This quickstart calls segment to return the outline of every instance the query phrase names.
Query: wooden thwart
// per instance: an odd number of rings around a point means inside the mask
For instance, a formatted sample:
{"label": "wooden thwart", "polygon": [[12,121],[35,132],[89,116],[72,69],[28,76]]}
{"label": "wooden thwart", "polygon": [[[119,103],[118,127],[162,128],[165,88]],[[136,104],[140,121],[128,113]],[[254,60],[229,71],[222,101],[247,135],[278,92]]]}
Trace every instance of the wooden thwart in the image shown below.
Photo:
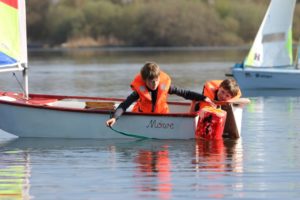
{"label": "wooden thwart", "polygon": [[86,106],[85,107],[86,109],[97,110],[107,110],[111,111],[115,109],[115,102],[85,102]]}

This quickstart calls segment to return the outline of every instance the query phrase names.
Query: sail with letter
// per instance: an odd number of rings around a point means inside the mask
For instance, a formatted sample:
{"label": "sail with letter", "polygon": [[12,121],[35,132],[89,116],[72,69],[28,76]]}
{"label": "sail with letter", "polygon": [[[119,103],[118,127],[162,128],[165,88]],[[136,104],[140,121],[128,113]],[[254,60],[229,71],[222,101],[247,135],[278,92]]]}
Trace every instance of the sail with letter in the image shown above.
{"label": "sail with letter", "polygon": [[244,65],[254,67],[284,67],[293,65],[292,44],[292,26],[293,16],[296,0],[272,0],[265,15],[262,23],[257,34],[253,44],[248,55],[245,60]]}
{"label": "sail with letter", "polygon": [[25,1],[26,0],[0,0],[0,72],[22,70],[27,67],[27,49],[26,26]]}

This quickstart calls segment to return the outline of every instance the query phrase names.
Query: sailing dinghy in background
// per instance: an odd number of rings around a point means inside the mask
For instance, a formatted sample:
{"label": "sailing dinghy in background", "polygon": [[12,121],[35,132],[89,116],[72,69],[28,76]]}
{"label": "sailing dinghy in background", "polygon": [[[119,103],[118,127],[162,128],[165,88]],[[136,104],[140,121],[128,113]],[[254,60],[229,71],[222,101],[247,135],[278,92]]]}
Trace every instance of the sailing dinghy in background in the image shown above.
{"label": "sailing dinghy in background", "polygon": [[296,1],[297,0],[271,0],[270,4],[249,53],[242,64],[236,64],[232,69],[232,73],[242,89],[300,89],[300,71],[295,63],[293,63],[292,28],[293,17]]}
{"label": "sailing dinghy in background", "polygon": [[[39,137],[62,138],[97,138],[101,139],[128,138],[128,134],[118,134],[113,130],[105,126],[105,122],[109,117],[114,108],[124,100],[122,99],[91,97],[65,96],[34,94],[28,94],[27,61],[27,54],[25,16],[25,0],[0,0],[0,72],[20,71],[24,76],[24,81],[25,89],[24,94],[20,93],[4,91],[0,91],[0,129],[20,137]],[[180,102],[169,102],[170,113],[166,114],[138,113],[133,113],[130,108],[118,121],[114,127],[127,133],[134,133],[143,138],[172,139],[188,139],[195,138],[195,133],[199,117],[199,113],[190,113],[190,103]],[[227,111],[227,118],[224,132],[231,138],[239,138],[241,133],[242,113],[242,106],[248,102],[247,99],[240,99],[239,102],[228,103],[225,107]]]}

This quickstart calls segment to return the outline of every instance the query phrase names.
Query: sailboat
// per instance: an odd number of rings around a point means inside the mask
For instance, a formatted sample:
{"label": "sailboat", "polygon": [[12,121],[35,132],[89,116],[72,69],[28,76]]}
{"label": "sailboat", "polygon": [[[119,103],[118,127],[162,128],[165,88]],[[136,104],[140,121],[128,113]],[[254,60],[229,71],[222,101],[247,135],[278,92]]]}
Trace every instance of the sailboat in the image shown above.
{"label": "sailboat", "polygon": [[300,89],[300,71],[297,65],[293,63],[292,31],[293,16],[296,2],[296,0],[271,0],[268,8],[261,25],[256,36],[253,44],[248,54],[243,63],[235,65],[232,69],[232,74],[239,84],[242,89]]}
{"label": "sailboat", "polygon": [[[132,112],[130,107],[119,120],[114,129],[104,125],[112,112],[124,99],[97,97],[67,96],[36,94],[29,94],[28,89],[28,67],[26,37],[25,0],[0,0],[0,72],[4,72],[21,71],[23,77],[25,87],[24,93],[19,93],[8,91],[0,91],[0,129],[17,136],[22,137],[57,138],[90,138],[102,139],[125,138],[132,137],[145,139],[145,138],[168,139],[188,139],[195,138],[195,133],[199,119],[199,113],[190,113],[190,103],[186,102],[168,102],[170,110],[169,114],[136,113]],[[246,102],[232,102],[227,104],[227,117],[224,134],[231,138],[239,138],[241,133],[242,113],[242,107]]]}

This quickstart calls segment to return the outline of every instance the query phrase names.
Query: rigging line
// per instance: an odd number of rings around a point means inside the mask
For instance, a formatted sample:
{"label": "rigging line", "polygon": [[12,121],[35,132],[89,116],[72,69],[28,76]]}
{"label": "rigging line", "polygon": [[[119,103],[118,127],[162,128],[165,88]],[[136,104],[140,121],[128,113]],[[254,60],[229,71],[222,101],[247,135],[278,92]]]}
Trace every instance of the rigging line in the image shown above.
{"label": "rigging line", "polygon": [[15,73],[16,72],[13,72],[13,76],[14,76],[19,85],[19,86],[24,93],[25,91],[21,83]]}
{"label": "rigging line", "polygon": [[159,139],[157,138],[152,138],[148,137],[135,134],[129,133],[128,133],[114,129],[112,126],[109,126],[111,130],[115,131],[115,132],[126,136],[131,137],[142,139]]}
{"label": "rigging line", "polygon": [[17,81],[20,87],[23,92],[24,94],[25,92],[25,91],[23,87],[15,73],[14,71],[13,74],[13,75]]}

